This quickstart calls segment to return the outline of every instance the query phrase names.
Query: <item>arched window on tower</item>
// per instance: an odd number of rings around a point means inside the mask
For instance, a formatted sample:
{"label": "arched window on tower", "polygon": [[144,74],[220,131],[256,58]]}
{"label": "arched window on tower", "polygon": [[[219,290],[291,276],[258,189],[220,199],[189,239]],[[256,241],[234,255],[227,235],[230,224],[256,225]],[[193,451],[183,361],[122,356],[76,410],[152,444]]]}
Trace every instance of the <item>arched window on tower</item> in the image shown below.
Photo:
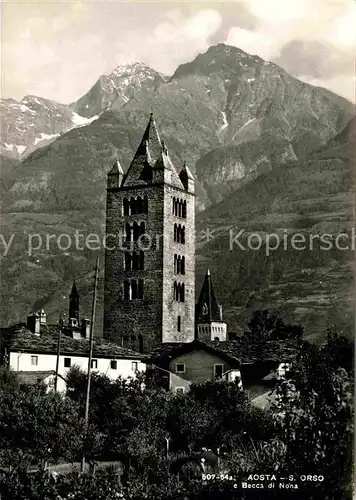
{"label": "arched window on tower", "polygon": [[143,211],[144,213],[148,213],[148,198],[146,194],[143,198]]}
{"label": "arched window on tower", "polygon": [[176,201],[175,197],[173,197],[172,202],[172,213],[174,216],[175,212],[175,199]]}
{"label": "arched window on tower", "polygon": [[174,272],[176,275],[177,271],[177,254],[175,254],[174,257]]}
{"label": "arched window on tower", "polygon": [[178,301],[178,286],[176,281],[174,282],[173,293],[174,291],[173,296],[174,300]]}
{"label": "arched window on tower", "polygon": [[181,217],[182,217],[182,201],[179,201],[178,204],[178,216]]}
{"label": "arched window on tower", "polygon": [[174,239],[175,243],[177,241],[179,240],[177,240],[178,236],[177,224],[174,224]]}
{"label": "arched window on tower", "polygon": [[187,205],[186,201],[183,201],[182,210],[182,217],[185,218],[186,218],[187,212]]}
{"label": "arched window on tower", "polygon": [[134,300],[138,298],[138,290],[137,281],[135,280],[131,280],[131,299]]}
{"label": "arched window on tower", "polygon": [[145,223],[143,222],[141,222],[139,228],[139,236],[141,236],[145,234]]}
{"label": "arched window on tower", "polygon": [[130,211],[130,204],[128,199],[126,198],[124,198],[123,201],[123,215],[129,215]]}
{"label": "arched window on tower", "polygon": [[136,200],[136,213],[139,214],[143,212],[143,204],[142,199],[139,195]]}
{"label": "arched window on tower", "polygon": [[130,224],[128,223],[126,223],[125,226],[126,242],[131,242],[132,240],[132,229]]}
{"label": "arched window on tower", "polygon": [[143,279],[139,279],[138,284],[138,299],[143,299],[144,297],[144,281]]}
{"label": "arched window on tower", "polygon": [[131,254],[129,252],[125,252],[124,257],[124,270],[127,271],[131,271],[132,269],[132,261]]}
{"label": "arched window on tower", "polygon": [[177,242],[181,243],[179,242],[181,242],[181,238],[182,228],[180,224],[179,224],[177,228]]}
{"label": "arched window on tower", "polygon": [[181,267],[180,271],[182,275],[183,274],[184,276],[185,272],[185,258],[186,257],[182,256],[181,261]]}
{"label": "arched window on tower", "polygon": [[181,228],[180,241],[183,245],[184,243],[185,245],[185,228],[184,226]]}
{"label": "arched window on tower", "polygon": [[136,270],[140,268],[139,267],[138,256],[136,251],[132,252],[132,270]]}
{"label": "arched window on tower", "polygon": [[125,280],[124,283],[124,300],[130,300],[130,282],[127,280]]}
{"label": "arched window on tower", "polygon": [[180,302],[184,302],[185,300],[185,287],[184,283],[182,283],[180,289]]}
{"label": "arched window on tower", "polygon": [[132,226],[133,232],[133,241],[137,241],[139,237],[139,227],[136,221],[135,221]]}
{"label": "arched window on tower", "polygon": [[136,201],[134,197],[131,197],[130,200],[130,214],[133,215],[137,213],[136,208]]}
{"label": "arched window on tower", "polygon": [[140,251],[139,264],[139,268],[140,270],[144,270],[144,252],[142,251]]}
{"label": "arched window on tower", "polygon": [[178,316],[177,321],[177,331],[180,332],[181,332],[181,316]]}

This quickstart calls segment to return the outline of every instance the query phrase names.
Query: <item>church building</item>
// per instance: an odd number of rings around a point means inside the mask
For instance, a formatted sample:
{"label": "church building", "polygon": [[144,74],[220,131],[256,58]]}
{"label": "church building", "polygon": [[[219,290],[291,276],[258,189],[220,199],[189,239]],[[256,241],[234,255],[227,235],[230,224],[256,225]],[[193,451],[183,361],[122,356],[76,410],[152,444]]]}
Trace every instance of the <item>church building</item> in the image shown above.
{"label": "church building", "polygon": [[[162,342],[190,342],[194,340],[195,329],[195,184],[193,176],[186,164],[177,167],[173,165],[166,146],[160,135],[152,114],[126,175],[117,160],[108,175],[107,188],[106,224],[107,245],[105,258],[104,337],[122,346],[143,352],[150,352]],[[120,243],[111,244],[110,235],[122,235]]]}
{"label": "church building", "polygon": [[[107,247],[105,257],[104,338],[123,347],[149,354],[149,362],[162,376],[164,386],[175,391],[187,391],[191,383],[217,379],[232,381],[238,379],[240,386],[247,368],[258,375],[258,382],[289,359],[288,353],[280,353],[275,346],[263,356],[241,340],[232,341],[227,338],[227,325],[222,316],[222,306],[218,303],[209,269],[206,274],[198,300],[195,305],[195,181],[189,168],[185,163],[178,167],[173,164],[151,112],[148,123],[133,159],[126,174],[117,160],[109,172],[107,182],[106,226]],[[121,235],[120,244],[114,244],[116,235]],[[245,385],[256,385],[254,380],[249,383],[246,377]],[[256,368],[259,362],[263,364],[261,369]],[[257,394],[262,389],[258,385]]]}

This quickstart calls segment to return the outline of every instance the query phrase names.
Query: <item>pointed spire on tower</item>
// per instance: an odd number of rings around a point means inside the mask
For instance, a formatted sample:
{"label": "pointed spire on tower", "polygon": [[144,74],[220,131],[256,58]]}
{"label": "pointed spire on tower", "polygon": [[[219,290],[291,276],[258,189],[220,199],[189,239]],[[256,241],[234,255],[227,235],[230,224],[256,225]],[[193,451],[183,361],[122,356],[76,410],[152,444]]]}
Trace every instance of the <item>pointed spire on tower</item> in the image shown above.
{"label": "pointed spire on tower", "polygon": [[151,111],[148,123],[134,157],[121,185],[130,186],[140,185],[153,182],[162,182],[172,184],[182,188],[182,183],[176,170],[169,157],[167,148],[165,143],[161,138],[152,112]]}
{"label": "pointed spire on tower", "polygon": [[205,277],[198,301],[196,309],[196,319],[197,323],[216,321],[220,321],[220,308],[218,303],[216,297],[211,278],[210,270],[208,269],[206,273]]}
{"label": "pointed spire on tower", "polygon": [[71,291],[70,296],[71,297],[79,297],[79,294],[77,290],[75,279],[74,278]]}
{"label": "pointed spire on tower", "polygon": [[76,319],[78,323],[79,321],[79,294],[76,285],[75,280],[74,279],[71,292],[69,298],[69,321],[72,319]]}

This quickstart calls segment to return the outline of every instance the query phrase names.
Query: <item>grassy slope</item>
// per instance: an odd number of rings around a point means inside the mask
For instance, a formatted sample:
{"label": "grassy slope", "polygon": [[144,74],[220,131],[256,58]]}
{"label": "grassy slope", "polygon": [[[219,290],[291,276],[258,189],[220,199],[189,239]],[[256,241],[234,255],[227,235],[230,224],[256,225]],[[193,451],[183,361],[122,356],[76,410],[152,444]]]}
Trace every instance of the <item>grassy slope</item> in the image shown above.
{"label": "grassy slope", "polygon": [[201,214],[198,232],[209,228],[214,231],[214,238],[208,243],[201,240],[198,246],[198,275],[201,280],[206,266],[212,269],[220,300],[225,304],[225,316],[233,330],[243,325],[253,309],[266,307],[276,311],[290,321],[298,321],[305,325],[312,338],[319,339],[327,327],[334,322],[352,337],[353,319],[351,252],[334,250],[323,252],[315,242],[311,251],[286,250],[282,247],[267,257],[263,247],[258,251],[251,250],[243,251],[233,244],[233,251],[229,249],[229,230],[233,229],[234,236],[241,229],[246,229],[246,234],[257,232],[262,236],[267,232],[278,232],[282,238],[285,230],[290,235],[299,231],[305,235],[325,233],[335,234],[351,229],[353,222],[353,168],[352,136],[343,134],[315,153],[309,161],[297,162],[264,174],[239,189],[223,202]]}

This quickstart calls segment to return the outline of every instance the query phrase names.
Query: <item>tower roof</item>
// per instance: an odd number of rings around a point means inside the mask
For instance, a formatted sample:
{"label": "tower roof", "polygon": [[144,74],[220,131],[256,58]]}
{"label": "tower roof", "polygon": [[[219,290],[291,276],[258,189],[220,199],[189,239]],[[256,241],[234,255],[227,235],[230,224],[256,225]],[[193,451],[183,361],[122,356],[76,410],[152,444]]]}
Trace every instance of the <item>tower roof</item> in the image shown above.
{"label": "tower roof", "polygon": [[116,159],[114,163],[114,164],[111,169],[108,173],[108,175],[124,175],[124,172],[122,167],[118,159]]}
{"label": "tower roof", "polygon": [[164,142],[161,138],[155,121],[153,117],[153,113],[150,113],[150,117],[147,125],[139,145],[133,159],[125,176],[122,185],[131,186],[143,184],[144,185],[152,181],[153,170],[162,169],[169,169],[172,173],[172,183],[182,188],[184,188],[176,170],[169,157],[167,148]]}
{"label": "tower roof", "polygon": [[185,160],[184,162],[182,168],[179,174],[179,177],[185,188],[187,189],[189,180],[193,180],[194,182],[194,178],[192,173],[188,166],[187,166]]}
{"label": "tower roof", "polygon": [[76,285],[75,280],[73,282],[72,289],[70,295],[70,297],[79,297],[79,293],[78,293]]}
{"label": "tower roof", "polygon": [[220,307],[217,301],[211,278],[210,270],[208,269],[205,277],[198,301],[196,308],[196,322],[201,323],[221,320],[220,311]]}

